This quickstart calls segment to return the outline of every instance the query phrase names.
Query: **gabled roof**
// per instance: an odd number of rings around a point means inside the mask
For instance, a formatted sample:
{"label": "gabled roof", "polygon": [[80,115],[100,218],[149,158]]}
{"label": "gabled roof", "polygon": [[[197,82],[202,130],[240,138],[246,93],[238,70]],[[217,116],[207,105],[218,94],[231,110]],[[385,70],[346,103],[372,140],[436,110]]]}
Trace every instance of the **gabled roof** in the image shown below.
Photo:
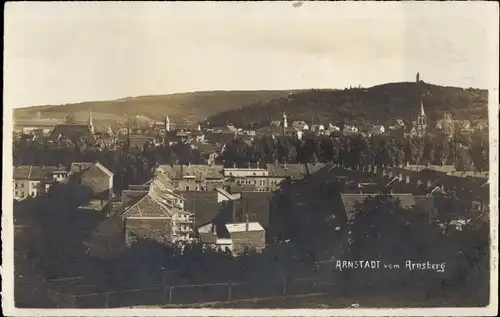
{"label": "gabled roof", "polygon": [[87,162],[72,162],[70,168],[70,172],[74,174],[74,173],[78,173],[83,172],[92,167],[95,163]]}
{"label": "gabled roof", "polygon": [[171,212],[164,206],[154,199],[148,194],[141,199],[137,202],[125,210],[125,211],[122,215],[123,218],[134,217],[171,217]]}
{"label": "gabled roof", "polygon": [[97,163],[94,164],[89,168],[83,172],[82,176],[84,176],[94,170],[97,170],[109,177],[113,177],[113,173],[101,164],[97,162]]}

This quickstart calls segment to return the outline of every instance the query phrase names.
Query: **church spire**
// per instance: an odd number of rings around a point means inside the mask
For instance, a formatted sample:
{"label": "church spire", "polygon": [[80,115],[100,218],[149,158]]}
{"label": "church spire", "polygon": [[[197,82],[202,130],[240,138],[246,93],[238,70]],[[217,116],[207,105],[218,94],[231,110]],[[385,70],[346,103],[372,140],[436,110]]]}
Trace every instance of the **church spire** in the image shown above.
{"label": "church spire", "polygon": [[165,131],[170,131],[170,121],[168,115],[166,115],[165,118],[165,123],[164,121],[165,127]]}
{"label": "church spire", "polygon": [[94,128],[92,119],[92,115],[91,108],[89,110],[89,116],[88,123],[91,133],[94,133]]}
{"label": "church spire", "polygon": [[420,114],[421,116],[425,116],[425,113],[424,108],[423,101],[421,101],[421,107]]}

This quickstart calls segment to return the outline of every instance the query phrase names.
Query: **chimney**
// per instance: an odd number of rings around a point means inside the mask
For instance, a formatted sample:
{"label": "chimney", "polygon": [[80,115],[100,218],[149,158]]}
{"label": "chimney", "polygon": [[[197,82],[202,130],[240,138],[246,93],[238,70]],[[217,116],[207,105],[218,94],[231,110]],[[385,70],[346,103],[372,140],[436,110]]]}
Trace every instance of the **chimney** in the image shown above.
{"label": "chimney", "polygon": [[248,162],[248,169],[251,169],[251,164],[252,163]]}
{"label": "chimney", "polygon": [[374,165],[373,168],[373,174],[377,175],[377,165]]}
{"label": "chimney", "polygon": [[410,177],[408,174],[406,177],[406,184],[409,184],[410,182]]}
{"label": "chimney", "polygon": [[183,171],[183,166],[181,162],[180,167],[181,177],[183,177],[184,176]]}
{"label": "chimney", "polygon": [[236,162],[233,162],[233,168],[236,168]]}
{"label": "chimney", "polygon": [[275,159],[275,166],[278,166],[278,159]]}

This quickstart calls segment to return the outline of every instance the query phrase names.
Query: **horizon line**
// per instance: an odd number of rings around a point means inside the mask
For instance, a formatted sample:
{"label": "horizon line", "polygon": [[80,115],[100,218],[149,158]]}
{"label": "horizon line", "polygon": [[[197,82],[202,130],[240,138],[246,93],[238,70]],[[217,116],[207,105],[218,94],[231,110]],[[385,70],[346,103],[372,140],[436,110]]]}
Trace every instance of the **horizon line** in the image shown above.
{"label": "horizon line", "polygon": [[[417,83],[414,81],[400,81],[396,82],[388,82],[367,87],[358,84],[358,86],[352,86],[341,88],[299,88],[277,89],[228,89],[198,90],[184,91],[169,93],[165,93],[149,94],[132,96],[122,97],[114,99],[94,100],[88,100],[78,101],[56,104],[42,104],[30,106],[12,107],[12,110],[26,109],[44,107],[57,107],[87,103],[115,102],[126,101],[129,99],[153,97],[200,93],[221,92],[288,92],[296,92],[312,90],[333,90],[342,91],[348,89],[368,89],[380,86],[394,84],[400,84]],[[468,87],[441,85],[435,84],[421,80],[422,83],[435,86],[454,88],[482,90],[490,91],[486,88]]]}

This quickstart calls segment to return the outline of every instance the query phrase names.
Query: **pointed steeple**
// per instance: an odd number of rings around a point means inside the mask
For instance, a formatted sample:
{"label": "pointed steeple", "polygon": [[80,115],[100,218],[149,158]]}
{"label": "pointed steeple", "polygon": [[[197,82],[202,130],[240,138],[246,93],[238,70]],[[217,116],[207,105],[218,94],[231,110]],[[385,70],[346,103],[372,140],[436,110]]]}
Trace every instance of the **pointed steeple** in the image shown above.
{"label": "pointed steeple", "polygon": [[170,121],[168,115],[166,115],[165,118],[165,131],[170,131]]}
{"label": "pointed steeple", "polygon": [[88,123],[91,133],[94,133],[94,128],[92,119],[92,115],[91,108],[89,110],[89,116]]}
{"label": "pointed steeple", "polygon": [[107,131],[106,129],[107,134],[111,136],[112,134],[113,136],[113,132],[110,125],[108,123]]}
{"label": "pointed steeple", "polygon": [[423,101],[421,101],[421,109],[420,114],[421,116],[425,116],[424,106],[423,105]]}

